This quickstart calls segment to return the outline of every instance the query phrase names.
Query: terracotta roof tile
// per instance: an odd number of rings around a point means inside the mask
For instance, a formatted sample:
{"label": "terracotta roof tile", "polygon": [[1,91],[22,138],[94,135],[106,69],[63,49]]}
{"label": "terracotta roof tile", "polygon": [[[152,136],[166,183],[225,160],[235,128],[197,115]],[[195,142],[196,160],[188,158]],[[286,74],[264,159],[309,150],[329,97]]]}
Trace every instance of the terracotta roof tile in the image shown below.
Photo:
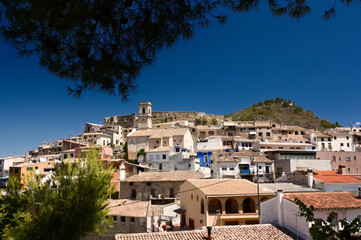
{"label": "terracotta roof tile", "polygon": [[150,182],[155,181],[184,181],[190,179],[197,179],[204,178],[204,174],[202,172],[194,171],[171,171],[169,172],[141,172],[140,174],[131,176],[131,177],[125,179],[125,181],[130,182],[141,182],[146,181]]}
{"label": "terracotta roof tile", "polygon": [[318,193],[285,193],[283,197],[293,202],[297,198],[307,205],[308,207],[312,205],[314,206],[316,210],[339,209],[361,209],[361,199],[357,198],[356,195],[348,192],[322,192]]}
{"label": "terracotta roof tile", "polygon": [[[262,224],[260,225],[249,225],[227,226],[214,226],[212,229],[212,239],[215,240],[267,240],[271,239],[276,240],[291,240],[292,238],[284,233],[279,229],[269,224]],[[172,232],[159,232],[149,233],[127,234],[119,234],[115,235],[115,240],[200,240],[204,239],[207,235],[207,230],[205,227],[199,230],[188,231]]]}
{"label": "terracotta roof tile", "polygon": [[314,171],[314,173],[313,177],[316,179],[321,181],[325,183],[361,183],[361,180],[353,176],[347,175],[338,174],[337,171]]}
{"label": "terracotta roof tile", "polygon": [[119,199],[115,200],[110,200],[109,203],[108,207],[109,209],[109,213],[107,214],[114,216],[119,216],[140,217],[146,217],[150,208],[150,202],[148,201],[136,201],[125,199]]}
{"label": "terracotta roof tile", "polygon": [[[193,179],[188,181],[197,188],[198,188],[205,194],[209,196],[212,195],[257,195],[257,185],[247,180],[243,179],[231,179],[227,180],[221,179]],[[266,194],[273,195],[273,192],[260,189],[260,194],[264,195]]]}

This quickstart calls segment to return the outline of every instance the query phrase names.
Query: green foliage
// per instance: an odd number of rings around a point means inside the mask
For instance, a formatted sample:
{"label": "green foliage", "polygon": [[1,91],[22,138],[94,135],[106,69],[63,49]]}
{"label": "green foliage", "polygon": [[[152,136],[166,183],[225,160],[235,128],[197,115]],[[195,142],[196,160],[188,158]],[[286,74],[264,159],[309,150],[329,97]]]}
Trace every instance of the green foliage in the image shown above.
{"label": "green foliage", "polygon": [[13,178],[9,179],[6,197],[1,200],[0,217],[0,231],[3,239],[35,240],[40,239],[60,240],[61,239],[79,239],[90,233],[100,234],[105,232],[113,220],[108,217],[107,200],[114,190],[110,184],[113,174],[113,170],[109,169],[105,169],[102,163],[98,161],[100,150],[96,150],[92,149],[85,158],[80,160],[73,164],[64,162],[56,165],[55,170],[52,175],[52,180],[55,184],[56,188],[52,189],[46,184],[42,184],[36,183],[32,178],[28,179],[29,183],[29,188],[20,194],[20,185],[17,179]]}
{"label": "green foliage", "polygon": [[300,113],[300,111],[301,113],[303,109],[299,106],[294,106],[294,111],[292,111],[296,114]]}
{"label": "green foliage", "polygon": [[143,157],[146,153],[145,154],[145,149],[139,149],[141,150],[137,152],[137,157],[141,155],[143,155]]}
{"label": "green foliage", "polygon": [[278,104],[283,102],[283,99],[282,99],[278,97],[275,99],[275,103],[279,103]]}
{"label": "green foliage", "polygon": [[290,106],[288,102],[286,101],[285,100],[282,104],[282,107],[285,108],[289,107]]}
{"label": "green foliage", "polygon": [[264,101],[264,104],[267,105],[272,105],[274,103],[274,99],[266,99],[268,100]]}
{"label": "green foliage", "polygon": [[198,125],[206,125],[208,121],[207,120],[205,117],[199,117],[201,118],[197,118],[195,121],[195,124]]}
{"label": "green foliage", "polygon": [[339,124],[336,120],[335,124],[332,123],[326,120],[321,120],[321,126],[324,128],[332,128],[341,127],[343,126],[339,125]]}
{"label": "green foliage", "polygon": [[[154,63],[159,52],[163,49],[173,45],[180,39],[190,39],[198,26],[207,27],[213,19],[222,24],[226,22],[227,16],[217,12],[233,10],[238,13],[248,12],[259,8],[263,1],[211,0],[187,1],[153,1],[143,0],[135,1],[131,0],[117,1],[58,1],[18,0],[0,0],[0,12],[2,19],[1,34],[5,40],[10,41],[21,55],[33,55],[38,56],[40,65],[61,78],[68,78],[74,82],[74,86],[69,88],[69,92],[79,97],[83,90],[97,90],[111,94],[119,94],[125,100],[135,87],[135,80],[143,68]],[[273,0],[267,3],[272,14],[279,17],[286,15],[298,19],[310,13],[309,1],[301,0],[289,1]],[[325,20],[335,15],[334,6],[324,12]],[[352,0],[345,1],[338,0],[342,3],[349,4]]]}
{"label": "green foliage", "polygon": [[211,120],[211,124],[214,125],[218,125],[218,120],[216,118],[212,118]]}
{"label": "green foliage", "polygon": [[353,221],[348,221],[345,219],[340,219],[338,222],[342,225],[342,230],[336,231],[334,228],[335,226],[333,222],[337,216],[335,212],[331,212],[328,216],[326,220],[320,219],[315,219],[313,211],[316,209],[312,206],[308,207],[299,199],[295,199],[295,203],[298,205],[301,212],[300,215],[306,218],[306,221],[312,223],[312,225],[309,230],[310,234],[314,240],[333,239],[345,240],[360,239],[360,236],[356,235],[361,231],[361,222],[360,218],[356,217]]}
{"label": "green foliage", "polygon": [[129,160],[128,155],[128,145],[127,141],[124,145],[123,150],[125,154],[124,153],[124,158],[127,162]]}
{"label": "green foliage", "polygon": [[257,106],[263,106],[264,105],[263,101],[261,101],[257,103]]}

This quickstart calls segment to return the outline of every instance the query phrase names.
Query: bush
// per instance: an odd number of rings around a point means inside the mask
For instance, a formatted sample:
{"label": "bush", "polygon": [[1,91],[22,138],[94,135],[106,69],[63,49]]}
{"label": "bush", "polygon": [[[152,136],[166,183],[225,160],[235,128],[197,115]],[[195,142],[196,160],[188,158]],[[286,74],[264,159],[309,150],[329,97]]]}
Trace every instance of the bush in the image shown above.
{"label": "bush", "polygon": [[218,120],[216,118],[212,118],[211,120],[211,124],[214,125],[218,125]]}

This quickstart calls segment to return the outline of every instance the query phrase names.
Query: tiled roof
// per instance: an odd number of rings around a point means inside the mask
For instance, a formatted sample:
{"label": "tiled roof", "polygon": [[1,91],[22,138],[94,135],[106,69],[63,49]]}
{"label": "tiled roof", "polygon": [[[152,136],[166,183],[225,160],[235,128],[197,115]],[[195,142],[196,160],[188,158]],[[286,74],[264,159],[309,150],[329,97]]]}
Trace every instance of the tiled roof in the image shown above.
{"label": "tiled roof", "polygon": [[169,172],[141,172],[140,174],[131,176],[131,177],[125,179],[125,181],[130,182],[141,182],[146,181],[150,182],[161,181],[184,181],[190,179],[197,179],[204,178],[204,174],[202,172],[194,171],[171,171]]}
{"label": "tiled roof", "polygon": [[128,135],[128,138],[135,137],[144,137],[149,136],[149,138],[157,138],[166,137],[177,136],[181,136],[185,135],[188,130],[189,132],[189,129],[187,128],[177,128],[175,129],[166,129],[148,130],[138,130]]}
{"label": "tiled roof", "polygon": [[165,147],[160,147],[153,149],[152,149],[146,152],[168,152],[172,150],[173,148],[174,147],[167,146]]}
{"label": "tiled roof", "polygon": [[254,156],[253,162],[256,163],[272,163],[273,161],[269,159],[264,156],[256,156],[255,158]]}
{"label": "tiled roof", "polygon": [[297,198],[307,205],[308,207],[312,205],[314,206],[316,210],[340,209],[361,209],[361,199],[357,198],[356,195],[348,192],[322,192],[318,193],[285,193],[283,197],[293,202]]}
{"label": "tiled roof", "polygon": [[[247,180],[243,179],[230,179],[226,180],[222,179],[191,179],[193,180],[188,180],[190,183],[200,190],[206,195],[210,196],[225,195],[257,195],[257,185]],[[260,194],[265,195],[265,194],[269,195],[273,195],[273,192],[262,190],[260,187]]]}
{"label": "tiled roof", "polygon": [[[212,229],[212,236],[211,234],[213,240],[270,240],[268,239],[277,240],[291,240],[292,238],[281,231],[277,228],[269,224],[263,224],[259,225],[248,225],[226,226],[214,226]],[[138,233],[139,234],[119,234],[115,235],[115,240],[200,240],[204,239],[207,235],[207,230],[204,226],[202,229],[190,231],[168,232]]]}
{"label": "tiled roof", "polygon": [[109,211],[108,215],[119,216],[140,217],[147,217],[148,214],[150,210],[150,201],[136,201],[125,199],[118,199],[116,200],[110,200],[108,205]]}
{"label": "tiled roof", "polygon": [[353,176],[347,175],[338,174],[337,171],[314,171],[314,173],[313,177],[316,179],[321,181],[325,183],[361,183],[361,179],[359,179]]}

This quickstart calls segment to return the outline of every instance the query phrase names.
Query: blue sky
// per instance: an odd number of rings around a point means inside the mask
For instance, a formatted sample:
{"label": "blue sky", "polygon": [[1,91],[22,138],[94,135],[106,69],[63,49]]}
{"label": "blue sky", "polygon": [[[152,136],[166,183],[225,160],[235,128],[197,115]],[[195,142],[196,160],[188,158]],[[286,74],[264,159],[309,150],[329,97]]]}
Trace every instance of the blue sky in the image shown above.
{"label": "blue sky", "polygon": [[1,75],[0,102],[1,111],[0,124],[0,158],[9,154],[22,154],[44,142],[81,134],[85,122],[102,123],[104,117],[137,112],[138,101],[147,100],[152,102],[154,111],[200,111],[217,114],[227,114],[244,108],[265,99],[279,97],[291,99],[304,108],[315,112],[319,117],[348,126],[350,122],[361,121],[361,31],[360,4],[354,4],[347,8],[341,4],[337,4],[337,17],[326,22],[322,18],[322,11],[328,7],[329,1],[319,1],[313,8],[312,14],[300,20],[293,20],[287,17],[275,18],[265,6],[256,11],[244,14],[230,14],[228,23],[222,26],[216,23],[205,29],[198,29],[193,39],[179,42],[171,48],[166,49],[159,53],[158,59],[155,64],[146,68],[137,81],[138,87],[136,92],[130,97],[128,102],[122,103],[120,97],[110,96],[94,92],[87,92],[79,99],[67,95],[66,87],[71,83],[67,80],[57,78],[38,66],[36,58],[20,58],[13,47],[0,40],[0,71]]}

